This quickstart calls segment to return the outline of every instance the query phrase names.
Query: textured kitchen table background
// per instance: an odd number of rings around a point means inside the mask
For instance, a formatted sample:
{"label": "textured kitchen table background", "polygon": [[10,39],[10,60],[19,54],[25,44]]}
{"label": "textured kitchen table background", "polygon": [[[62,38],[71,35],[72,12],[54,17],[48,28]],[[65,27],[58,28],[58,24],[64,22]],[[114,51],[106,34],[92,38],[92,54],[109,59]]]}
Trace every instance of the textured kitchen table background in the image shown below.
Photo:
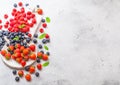
{"label": "textured kitchen table background", "polygon": [[[23,79],[18,83],[14,81],[15,76],[12,76],[12,70],[5,66],[1,60],[0,61],[0,85],[120,85],[120,0],[22,0],[24,2],[29,2],[33,4],[34,6],[38,4],[44,9],[45,16],[50,16],[51,18],[51,23],[49,24],[48,33],[50,33],[51,37],[50,51],[51,53],[50,60],[50,64],[48,67],[44,68],[42,72],[40,74],[40,78],[36,78],[35,75],[32,81],[33,82],[28,82],[27,83],[25,79]],[[21,0],[1,0],[0,1],[0,16],[1,18],[2,14],[9,11],[14,2],[17,2]]]}

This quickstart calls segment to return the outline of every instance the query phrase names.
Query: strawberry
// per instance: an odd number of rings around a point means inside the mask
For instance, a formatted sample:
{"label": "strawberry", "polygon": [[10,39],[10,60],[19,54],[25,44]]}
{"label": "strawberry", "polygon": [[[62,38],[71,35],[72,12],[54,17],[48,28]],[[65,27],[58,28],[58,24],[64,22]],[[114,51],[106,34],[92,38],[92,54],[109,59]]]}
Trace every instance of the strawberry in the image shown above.
{"label": "strawberry", "polygon": [[8,48],[9,51],[13,51],[14,50],[14,46],[10,45]]}
{"label": "strawberry", "polygon": [[40,16],[41,15],[43,14],[43,10],[39,8],[38,10],[37,8],[37,12]]}
{"label": "strawberry", "polygon": [[30,73],[34,73],[35,71],[35,67],[34,66],[30,66],[29,71]]}
{"label": "strawberry", "polygon": [[24,56],[24,60],[27,61],[29,60],[29,56]]}
{"label": "strawberry", "polygon": [[15,48],[19,48],[20,50],[21,45],[17,43],[15,46]]}
{"label": "strawberry", "polygon": [[36,60],[36,55],[37,54],[33,53],[30,55],[30,59],[35,60]]}
{"label": "strawberry", "polygon": [[21,64],[22,58],[16,58],[16,60],[19,64],[20,62]]}
{"label": "strawberry", "polygon": [[17,52],[16,54],[15,52],[15,56],[18,58],[22,57],[21,56],[21,53]]}
{"label": "strawberry", "polygon": [[27,74],[26,73],[25,78],[27,81],[31,81],[31,75],[29,74]]}
{"label": "strawberry", "polygon": [[5,58],[8,60],[10,60],[11,56],[10,52],[9,54],[8,52],[6,55],[5,53]]}
{"label": "strawberry", "polygon": [[34,44],[30,45],[29,48],[33,51],[35,51],[36,48]]}
{"label": "strawberry", "polygon": [[28,55],[29,54],[29,50],[28,49],[24,49],[23,52],[24,55]]}
{"label": "strawberry", "polygon": [[42,65],[41,64],[37,64],[38,71],[39,70],[43,69],[42,68]]}
{"label": "strawberry", "polygon": [[22,47],[21,45],[20,50],[22,53],[25,48],[24,46],[23,46]]}
{"label": "strawberry", "polygon": [[26,62],[23,60],[22,59],[21,64],[23,67],[26,65]]}
{"label": "strawberry", "polygon": [[38,52],[37,55],[37,57],[41,59],[43,54],[42,52]]}
{"label": "strawberry", "polygon": [[48,59],[48,55],[44,54],[43,53],[42,59],[45,61],[49,60]]}
{"label": "strawberry", "polygon": [[18,48],[14,50],[14,53],[20,53],[20,49]]}
{"label": "strawberry", "polygon": [[1,50],[1,55],[4,56],[6,56],[4,55],[8,52],[5,50]]}
{"label": "strawberry", "polygon": [[22,77],[23,77],[24,73],[22,70],[19,70],[18,73],[19,76]]}

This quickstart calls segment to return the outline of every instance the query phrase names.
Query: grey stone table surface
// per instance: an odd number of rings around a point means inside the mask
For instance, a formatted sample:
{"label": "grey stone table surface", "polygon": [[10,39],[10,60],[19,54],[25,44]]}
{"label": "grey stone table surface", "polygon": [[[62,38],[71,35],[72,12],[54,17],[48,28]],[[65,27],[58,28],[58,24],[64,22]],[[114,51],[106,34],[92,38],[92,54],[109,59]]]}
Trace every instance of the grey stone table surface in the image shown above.
{"label": "grey stone table surface", "polygon": [[[51,18],[51,22],[49,25],[48,34],[49,32],[51,36],[50,53],[51,51],[50,61],[50,65],[44,69],[43,70],[40,74],[40,78],[35,78],[37,77],[33,76],[34,77],[32,82],[26,82],[24,78],[18,83],[17,84],[14,80],[14,76],[12,76],[10,68],[6,67],[0,59],[0,85],[120,85],[120,0],[63,0],[65,1],[57,0],[21,0],[24,2],[29,2],[33,4],[33,5],[40,4],[40,6],[44,9],[45,15],[46,16],[50,16]],[[3,0],[0,0],[0,12],[1,10],[0,17],[3,9],[5,12],[9,10],[9,6],[11,6],[14,2],[18,2],[20,0],[11,0],[7,1]]]}

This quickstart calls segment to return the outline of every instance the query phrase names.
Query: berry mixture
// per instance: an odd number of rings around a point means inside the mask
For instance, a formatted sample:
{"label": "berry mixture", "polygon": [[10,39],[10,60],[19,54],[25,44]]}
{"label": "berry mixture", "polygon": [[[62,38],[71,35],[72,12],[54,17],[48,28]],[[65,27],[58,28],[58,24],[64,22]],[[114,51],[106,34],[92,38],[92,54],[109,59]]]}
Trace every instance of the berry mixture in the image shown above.
{"label": "berry mixture", "polygon": [[[48,23],[50,23],[50,18],[48,17],[42,18],[40,21],[40,25],[39,22],[37,20],[37,16],[41,16],[44,14],[42,8],[38,5],[36,5],[35,10],[26,10],[26,7],[29,7],[29,3],[23,4],[25,3],[19,2],[20,3],[15,3],[13,4],[13,8],[11,13],[12,17],[9,17],[9,14],[4,14],[4,19],[3,21],[0,19],[0,52],[2,56],[2,59],[8,62],[14,62],[14,64],[17,64],[21,67],[19,68],[12,68],[13,70],[12,72],[15,77],[15,81],[19,83],[20,79],[25,78],[27,82],[32,80],[32,76],[40,77],[40,71],[42,71],[43,67],[45,67],[49,65],[49,58],[50,54],[48,46],[50,42],[50,36],[49,34],[44,31],[46,31],[48,27]],[[29,65],[30,60],[31,61],[33,61],[33,63]],[[33,35],[33,31],[30,30],[36,30],[34,34]],[[34,27],[37,25],[37,28]],[[6,22],[4,23],[2,22],[4,21]]]}

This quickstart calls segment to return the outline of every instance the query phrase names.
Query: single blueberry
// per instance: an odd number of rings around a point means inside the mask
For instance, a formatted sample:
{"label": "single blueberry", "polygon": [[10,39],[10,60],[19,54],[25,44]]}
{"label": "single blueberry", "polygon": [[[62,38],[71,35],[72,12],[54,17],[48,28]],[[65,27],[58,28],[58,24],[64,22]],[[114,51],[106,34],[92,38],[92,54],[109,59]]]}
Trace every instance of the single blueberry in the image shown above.
{"label": "single blueberry", "polygon": [[14,70],[12,72],[15,76],[17,72],[18,71]]}
{"label": "single blueberry", "polygon": [[40,44],[37,46],[41,49],[42,49],[42,45]]}
{"label": "single blueberry", "polygon": [[19,77],[15,77],[15,79],[17,82],[21,79]]}
{"label": "single blueberry", "polygon": [[39,73],[37,72],[35,73],[36,77],[39,77]]}
{"label": "single blueberry", "polygon": [[17,6],[16,2],[13,6],[16,8]]}
{"label": "single blueberry", "polygon": [[45,19],[43,19],[40,21],[44,23],[45,21]]}

